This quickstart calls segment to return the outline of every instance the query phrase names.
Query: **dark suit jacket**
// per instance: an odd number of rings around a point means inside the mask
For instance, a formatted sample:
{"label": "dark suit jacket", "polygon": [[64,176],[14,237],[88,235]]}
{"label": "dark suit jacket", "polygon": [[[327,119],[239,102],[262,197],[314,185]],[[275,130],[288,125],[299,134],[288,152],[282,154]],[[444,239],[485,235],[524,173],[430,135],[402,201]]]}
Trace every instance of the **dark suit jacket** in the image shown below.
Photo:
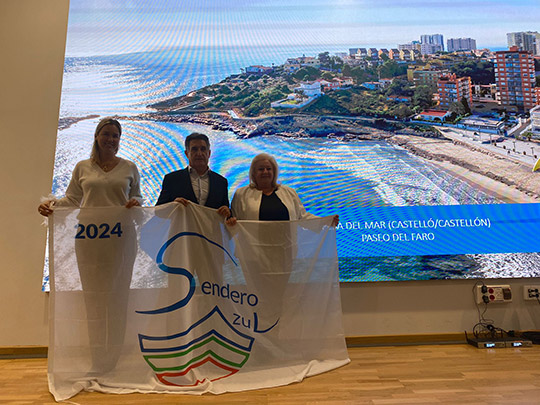
{"label": "dark suit jacket", "polygon": [[[160,194],[156,205],[164,204],[173,201],[177,198],[181,197],[191,201],[197,204],[197,200],[192,186],[188,168],[186,168],[168,174],[164,177]],[[228,182],[224,177],[210,170],[209,173],[209,191],[207,200],[205,206],[216,209],[222,206],[229,207],[228,190]]]}

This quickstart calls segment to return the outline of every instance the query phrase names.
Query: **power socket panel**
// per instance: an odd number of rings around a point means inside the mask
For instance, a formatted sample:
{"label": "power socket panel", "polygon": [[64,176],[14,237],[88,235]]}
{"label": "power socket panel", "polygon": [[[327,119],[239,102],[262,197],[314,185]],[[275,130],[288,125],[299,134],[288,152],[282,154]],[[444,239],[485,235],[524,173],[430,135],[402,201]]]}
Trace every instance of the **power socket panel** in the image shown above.
{"label": "power socket panel", "polygon": [[495,303],[508,303],[512,302],[512,293],[510,285],[487,285],[483,286],[481,285],[476,287],[476,302],[479,304],[484,303],[488,304]]}
{"label": "power socket panel", "polygon": [[524,300],[538,300],[540,297],[540,285],[524,285],[523,288],[523,296]]}

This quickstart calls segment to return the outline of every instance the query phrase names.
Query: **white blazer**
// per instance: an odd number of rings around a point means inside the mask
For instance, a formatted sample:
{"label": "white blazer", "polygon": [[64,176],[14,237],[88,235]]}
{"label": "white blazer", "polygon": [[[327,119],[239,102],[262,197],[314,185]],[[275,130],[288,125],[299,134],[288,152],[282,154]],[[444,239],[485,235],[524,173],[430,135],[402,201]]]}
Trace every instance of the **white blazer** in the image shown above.
{"label": "white blazer", "polygon": [[[231,206],[233,215],[239,220],[259,220],[259,211],[263,192],[257,189],[247,186],[237,189],[234,195]],[[276,190],[276,194],[288,210],[290,220],[297,220],[309,218],[318,218],[315,215],[308,213],[299,198],[296,192],[291,188],[280,184]]]}

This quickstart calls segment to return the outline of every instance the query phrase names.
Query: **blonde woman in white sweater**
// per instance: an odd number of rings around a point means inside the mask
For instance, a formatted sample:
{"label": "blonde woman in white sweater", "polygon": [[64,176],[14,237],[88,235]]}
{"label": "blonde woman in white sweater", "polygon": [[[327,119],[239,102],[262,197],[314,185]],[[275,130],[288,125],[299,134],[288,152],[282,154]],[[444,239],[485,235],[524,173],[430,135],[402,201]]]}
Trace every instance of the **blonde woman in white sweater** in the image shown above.
{"label": "blonde woman in white sweater", "polygon": [[[90,158],[77,163],[64,197],[59,199],[49,200],[39,205],[38,212],[44,216],[52,215],[56,207],[72,207],[89,208],[80,212],[77,217],[79,224],[75,244],[78,275],[81,282],[83,298],[86,309],[88,324],[88,346],[81,345],[82,352],[88,352],[88,360],[77,363],[75,368],[91,377],[97,377],[113,370],[118,362],[124,340],[127,312],[127,306],[134,262],[137,250],[137,241],[133,216],[138,214],[132,210],[95,210],[91,208],[112,207],[122,207],[131,208],[141,205],[140,178],[136,164],[117,156],[122,130],[120,123],[113,118],[104,118],[97,125],[94,136],[94,141]],[[104,238],[87,237],[80,229],[87,229],[108,226],[111,234]]]}

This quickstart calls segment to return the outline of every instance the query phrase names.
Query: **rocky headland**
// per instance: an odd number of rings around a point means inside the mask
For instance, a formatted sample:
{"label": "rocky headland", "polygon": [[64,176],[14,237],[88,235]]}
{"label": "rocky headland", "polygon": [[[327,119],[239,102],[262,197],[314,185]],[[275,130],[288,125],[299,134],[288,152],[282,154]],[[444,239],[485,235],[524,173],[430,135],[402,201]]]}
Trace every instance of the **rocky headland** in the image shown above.
{"label": "rocky headland", "polygon": [[323,137],[338,138],[346,140],[371,139],[386,139],[396,134],[415,135],[431,138],[436,138],[441,136],[438,130],[420,126],[407,127],[401,124],[380,119],[319,116],[298,114],[290,115],[269,116],[254,118],[233,118],[228,114],[220,112],[192,114],[149,113],[129,118],[136,120],[150,120],[164,122],[191,123],[209,126],[214,130],[229,131],[234,133],[241,138],[249,138],[259,136],[272,135],[295,138],[316,137]]}

